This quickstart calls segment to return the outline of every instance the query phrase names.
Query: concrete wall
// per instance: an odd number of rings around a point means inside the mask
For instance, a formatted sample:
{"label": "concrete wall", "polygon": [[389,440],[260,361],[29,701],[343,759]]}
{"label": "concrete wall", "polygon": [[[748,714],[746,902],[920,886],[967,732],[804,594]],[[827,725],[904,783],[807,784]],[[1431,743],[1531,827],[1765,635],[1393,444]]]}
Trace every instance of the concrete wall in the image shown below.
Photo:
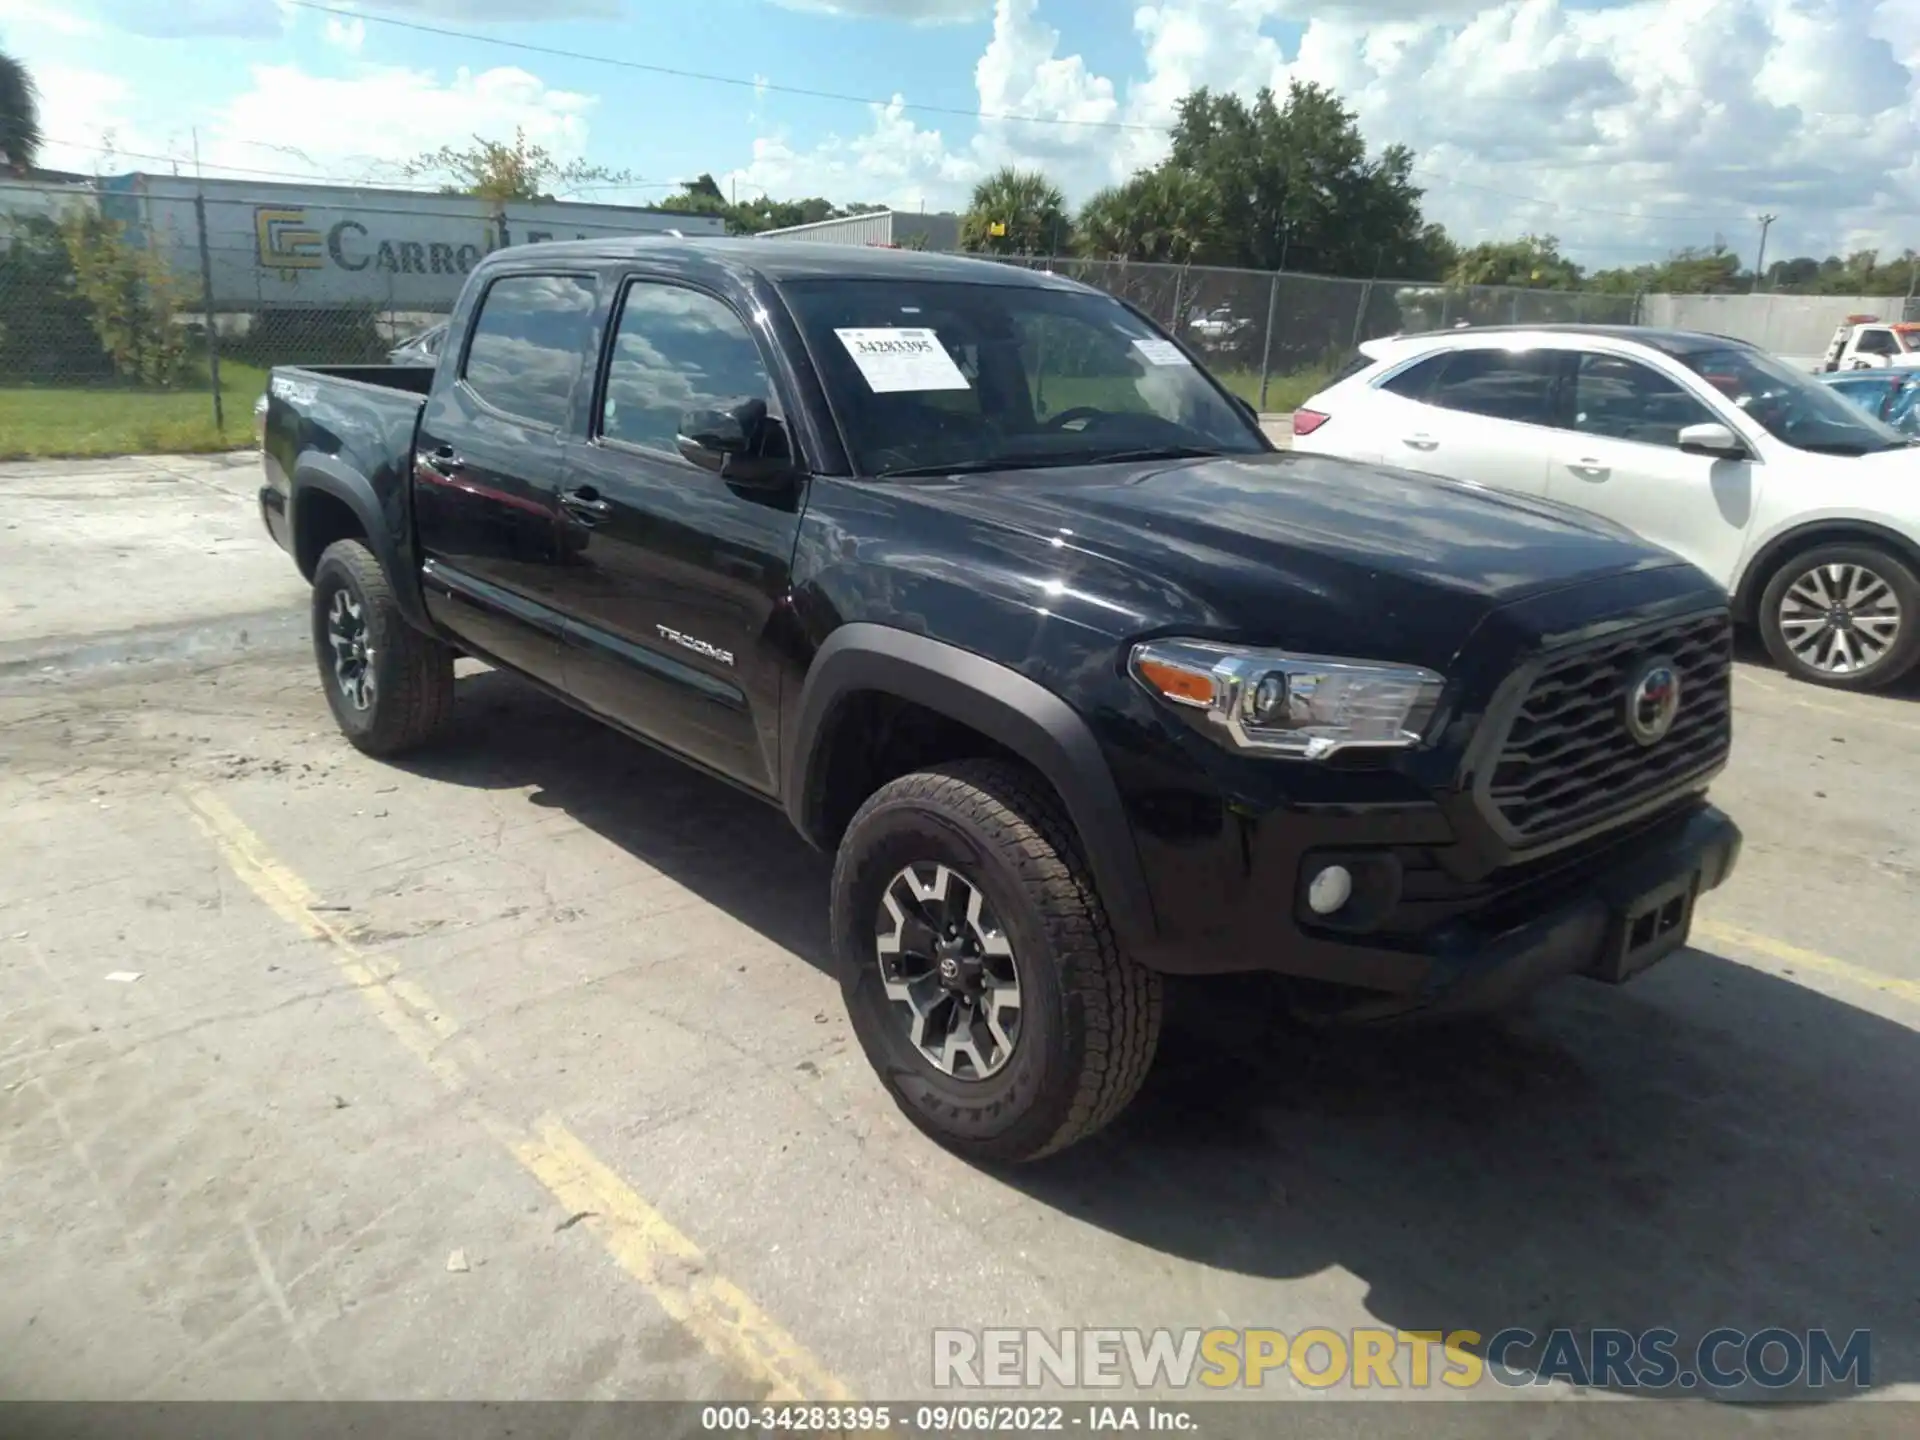
{"label": "concrete wall", "polygon": [[1906,297],[1810,296],[1776,294],[1746,295],[1676,295],[1650,294],[1643,297],[1640,323],[1657,327],[1701,331],[1743,339],[1791,361],[1813,365],[1823,358],[1836,328],[1852,314],[1873,315],[1893,322],[1904,318],[1909,302]]}

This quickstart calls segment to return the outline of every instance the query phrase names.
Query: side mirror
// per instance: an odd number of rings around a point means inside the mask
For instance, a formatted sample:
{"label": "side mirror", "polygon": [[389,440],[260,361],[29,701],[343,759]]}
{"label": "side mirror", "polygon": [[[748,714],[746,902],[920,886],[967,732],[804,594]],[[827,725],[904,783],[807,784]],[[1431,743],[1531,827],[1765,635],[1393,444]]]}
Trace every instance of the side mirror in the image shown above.
{"label": "side mirror", "polygon": [[1747,447],[1728,426],[1717,421],[1684,426],[1678,433],[1678,446],[1683,452],[1727,459],[1750,459],[1751,455]]}
{"label": "side mirror", "polygon": [[770,485],[783,482],[791,475],[792,467],[783,427],[768,415],[766,401],[758,398],[743,398],[719,407],[683,411],[676,436],[676,447],[686,460],[731,482],[746,485]]}

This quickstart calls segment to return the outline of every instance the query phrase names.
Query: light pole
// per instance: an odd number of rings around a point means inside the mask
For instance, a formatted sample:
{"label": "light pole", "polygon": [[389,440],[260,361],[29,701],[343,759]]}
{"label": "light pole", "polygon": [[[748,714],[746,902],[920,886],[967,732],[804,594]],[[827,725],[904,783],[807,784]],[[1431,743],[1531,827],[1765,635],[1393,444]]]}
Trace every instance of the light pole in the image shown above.
{"label": "light pole", "polygon": [[1771,226],[1777,219],[1776,215],[1769,213],[1757,217],[1760,228],[1759,245],[1754,270],[1753,292],[1758,293],[1762,282],[1768,234]]}

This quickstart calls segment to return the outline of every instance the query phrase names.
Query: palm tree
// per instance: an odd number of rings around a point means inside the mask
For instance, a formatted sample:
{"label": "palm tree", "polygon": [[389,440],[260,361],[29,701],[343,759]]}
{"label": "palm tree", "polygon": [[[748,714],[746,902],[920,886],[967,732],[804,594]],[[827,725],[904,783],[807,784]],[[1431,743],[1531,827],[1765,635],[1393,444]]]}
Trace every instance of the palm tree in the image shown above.
{"label": "palm tree", "polygon": [[16,174],[24,174],[33,167],[42,142],[38,113],[38,94],[32,78],[22,63],[6,54],[0,52],[0,166]]}
{"label": "palm tree", "polygon": [[1207,258],[1205,252],[1219,228],[1218,205],[1205,182],[1188,171],[1164,166],[1137,174],[1124,184],[1098,192],[1083,207],[1077,225],[1080,252],[1094,259],[1189,264],[1200,263]]}
{"label": "palm tree", "polygon": [[1066,253],[1071,241],[1071,226],[1062,192],[1043,173],[1004,167],[976,185],[960,228],[960,243],[964,250],[1003,254],[1053,255]]}

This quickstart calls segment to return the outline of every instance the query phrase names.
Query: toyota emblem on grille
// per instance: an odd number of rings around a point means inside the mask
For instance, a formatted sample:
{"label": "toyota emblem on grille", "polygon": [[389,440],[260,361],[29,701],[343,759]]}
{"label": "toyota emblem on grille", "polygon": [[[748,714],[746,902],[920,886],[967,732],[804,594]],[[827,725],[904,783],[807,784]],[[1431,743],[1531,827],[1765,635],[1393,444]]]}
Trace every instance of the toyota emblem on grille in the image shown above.
{"label": "toyota emblem on grille", "polygon": [[1640,746],[1651,746],[1663,738],[1672,728],[1681,700],[1680,674],[1669,661],[1655,660],[1647,663],[1638,670],[1626,690],[1625,721],[1629,734]]}

